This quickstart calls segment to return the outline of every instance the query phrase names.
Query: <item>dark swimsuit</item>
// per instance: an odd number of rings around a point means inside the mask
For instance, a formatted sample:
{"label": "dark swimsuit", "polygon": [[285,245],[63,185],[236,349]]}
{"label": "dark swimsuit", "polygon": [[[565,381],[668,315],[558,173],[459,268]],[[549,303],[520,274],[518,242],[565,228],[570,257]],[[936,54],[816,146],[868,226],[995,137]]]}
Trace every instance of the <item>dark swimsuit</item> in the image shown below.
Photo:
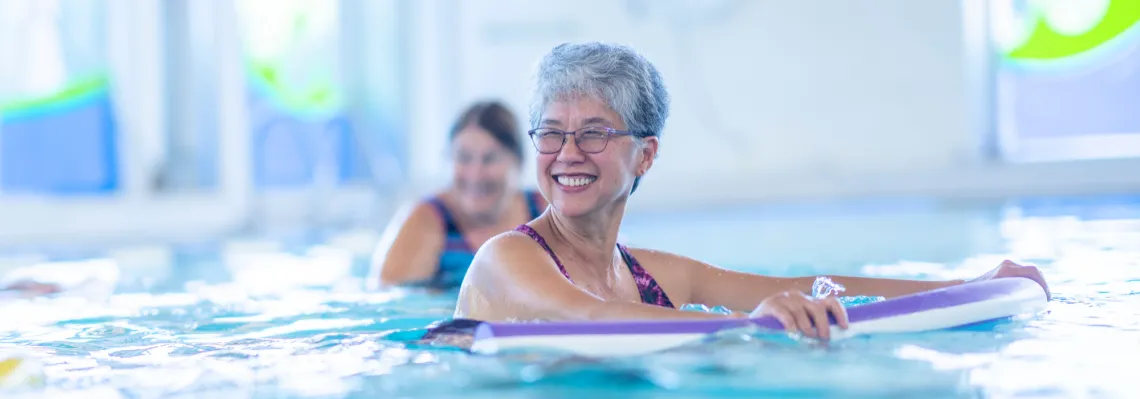
{"label": "dark swimsuit", "polygon": [[[670,308],[675,307],[667,295],[654,279],[629,252],[625,246],[618,243],[617,247],[623,259],[627,265],[636,283],[642,303]],[[481,322],[477,320],[465,319],[452,319],[428,327],[428,332],[421,340],[434,340],[445,336],[464,335],[472,335],[475,329]],[[514,230],[524,233],[538,243],[551,257],[562,274],[573,284],[573,281],[557,256],[548,245],[543,237],[532,228],[524,224],[519,226]]]}
{"label": "dark swimsuit", "polygon": [[[458,226],[452,214],[447,208],[440,197],[436,196],[426,201],[433,206],[442,220],[445,231],[445,244],[439,259],[438,268],[431,278],[418,284],[424,286],[440,289],[453,289],[459,287],[473,259],[477,249],[470,246]],[[532,219],[537,218],[543,211],[539,203],[540,194],[536,191],[524,191],[529,213]]]}
{"label": "dark swimsuit", "polygon": [[[673,304],[663,290],[654,279],[629,252],[625,246],[617,243],[617,248],[628,267],[635,281],[643,303],[665,307],[674,308]],[[519,226],[514,230],[524,233],[537,242],[551,257],[563,275],[573,284],[573,281],[557,256],[542,237],[532,228],[524,224]]]}

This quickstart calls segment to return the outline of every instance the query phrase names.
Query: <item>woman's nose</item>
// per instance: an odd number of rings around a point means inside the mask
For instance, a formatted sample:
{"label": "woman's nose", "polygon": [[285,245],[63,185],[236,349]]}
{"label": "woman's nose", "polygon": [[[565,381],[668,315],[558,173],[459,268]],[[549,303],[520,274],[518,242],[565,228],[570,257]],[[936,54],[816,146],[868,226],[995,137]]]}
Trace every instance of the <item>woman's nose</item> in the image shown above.
{"label": "woman's nose", "polygon": [[584,153],[580,150],[574,135],[566,135],[564,144],[558,154],[557,159],[561,161],[569,161],[584,159]]}
{"label": "woman's nose", "polygon": [[479,165],[475,171],[475,175],[483,179],[489,178],[493,177],[495,167],[489,164],[484,163]]}

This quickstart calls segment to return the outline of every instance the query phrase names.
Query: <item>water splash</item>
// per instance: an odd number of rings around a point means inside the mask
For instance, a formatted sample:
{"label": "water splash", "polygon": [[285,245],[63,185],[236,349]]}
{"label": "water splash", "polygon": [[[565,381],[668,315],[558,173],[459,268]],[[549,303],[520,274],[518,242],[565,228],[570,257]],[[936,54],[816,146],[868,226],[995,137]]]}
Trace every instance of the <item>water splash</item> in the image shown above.
{"label": "water splash", "polygon": [[818,276],[813,284],[812,293],[812,297],[818,299],[832,296],[836,297],[843,306],[847,307],[882,301],[886,299],[884,296],[841,296],[840,294],[846,291],[845,287],[825,276]]}

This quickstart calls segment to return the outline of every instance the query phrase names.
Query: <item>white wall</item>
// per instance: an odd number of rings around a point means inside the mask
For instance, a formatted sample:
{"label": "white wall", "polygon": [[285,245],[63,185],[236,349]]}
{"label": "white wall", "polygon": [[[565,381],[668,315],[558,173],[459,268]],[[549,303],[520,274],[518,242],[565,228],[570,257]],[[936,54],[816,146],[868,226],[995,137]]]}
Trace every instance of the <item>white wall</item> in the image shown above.
{"label": "white wall", "polygon": [[[127,194],[99,199],[0,198],[0,245],[57,241],[61,238],[98,240],[163,234],[220,235],[256,221],[306,222],[375,219],[377,227],[391,206],[447,184],[448,168],[445,158],[446,131],[459,110],[476,99],[503,97],[525,118],[533,65],[550,47],[565,41],[605,40],[630,44],[646,54],[661,70],[674,97],[673,114],[664,133],[662,155],[633,200],[643,209],[751,201],[886,195],[999,196],[1021,194],[1140,190],[1140,160],[1129,160],[1006,166],[987,156],[986,76],[978,66],[978,31],[963,28],[969,10],[960,4],[981,5],[980,1],[932,0],[883,0],[858,2],[837,0],[584,0],[573,2],[546,0],[390,0],[359,2],[368,33],[401,31],[403,41],[395,51],[363,39],[362,68],[381,70],[389,53],[406,53],[409,153],[408,190],[392,198],[361,186],[359,190],[305,191],[292,196],[254,196],[249,174],[249,147],[241,77],[233,59],[223,59],[219,87],[222,190],[200,195],[164,195],[145,188],[155,143],[136,140],[125,148],[131,156]],[[162,121],[153,111],[159,91],[129,85],[119,89],[127,106],[123,108],[124,134],[154,136]],[[162,73],[154,55],[159,41],[117,40],[116,60],[149,58],[141,75],[152,81]],[[118,33],[154,32],[157,24],[128,18]],[[137,14],[159,14],[152,0],[141,11],[112,7],[115,20]],[[227,30],[235,29],[222,0],[209,2]],[[384,79],[373,79],[365,91],[384,86]],[[121,68],[115,73],[134,76]]]}
{"label": "white wall", "polygon": [[645,206],[665,207],[735,201],[901,194],[962,196],[966,197],[1140,189],[1140,167],[1136,160],[1006,166],[987,155],[985,77],[976,58],[978,33],[963,28],[969,12],[956,0],[885,0],[873,1],[807,0],[643,1],[586,0],[582,1],[482,0],[478,2],[419,0],[413,10],[411,104],[413,108],[411,177],[420,192],[446,183],[447,167],[442,158],[446,126],[466,103],[484,97],[503,97],[525,118],[533,64],[555,44],[566,41],[603,40],[632,45],[652,60],[662,72],[675,102],[664,136],[661,156],[634,200]]}

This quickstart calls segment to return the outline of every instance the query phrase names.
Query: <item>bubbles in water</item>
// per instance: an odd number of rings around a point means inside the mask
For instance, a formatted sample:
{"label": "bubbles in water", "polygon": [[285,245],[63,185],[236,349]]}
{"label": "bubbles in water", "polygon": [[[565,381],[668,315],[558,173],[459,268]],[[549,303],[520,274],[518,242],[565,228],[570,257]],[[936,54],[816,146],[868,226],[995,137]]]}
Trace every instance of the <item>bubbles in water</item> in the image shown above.
{"label": "bubbles in water", "polygon": [[825,276],[818,276],[813,284],[812,293],[813,298],[824,298],[830,296],[840,296],[839,294],[847,290],[841,285],[834,282],[829,278]]}
{"label": "bubbles in water", "polygon": [[708,307],[707,305],[699,304],[685,304],[680,307],[680,310],[687,311],[700,312],[707,313],[726,314],[724,315],[732,314],[731,310],[723,306]]}

